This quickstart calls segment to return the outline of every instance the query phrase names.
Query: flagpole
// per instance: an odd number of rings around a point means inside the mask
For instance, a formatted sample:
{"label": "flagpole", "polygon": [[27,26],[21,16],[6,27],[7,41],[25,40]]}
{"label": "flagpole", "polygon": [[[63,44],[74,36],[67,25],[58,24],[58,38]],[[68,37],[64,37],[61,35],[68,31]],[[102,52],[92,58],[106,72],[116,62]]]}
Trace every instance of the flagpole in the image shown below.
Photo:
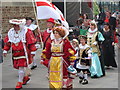
{"label": "flagpole", "polygon": [[81,0],[79,0],[80,4],[80,15],[81,13]]}
{"label": "flagpole", "polygon": [[64,16],[66,20],[66,0],[64,0]]}
{"label": "flagpole", "polygon": [[49,1],[52,3],[52,0]]}
{"label": "flagpole", "polygon": [[[39,24],[36,12],[35,7],[37,6],[34,4],[34,0],[32,0],[32,2],[34,10],[36,21],[36,22],[38,26],[38,30],[40,30]],[[40,33],[40,38],[42,46],[43,49],[43,42],[42,37],[40,32],[39,35]]]}

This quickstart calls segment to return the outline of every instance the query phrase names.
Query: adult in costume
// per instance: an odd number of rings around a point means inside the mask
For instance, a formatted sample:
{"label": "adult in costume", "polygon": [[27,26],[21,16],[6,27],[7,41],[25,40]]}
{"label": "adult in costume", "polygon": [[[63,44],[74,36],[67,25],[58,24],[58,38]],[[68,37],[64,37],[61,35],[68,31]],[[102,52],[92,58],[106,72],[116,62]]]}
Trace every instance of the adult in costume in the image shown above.
{"label": "adult in costume", "polygon": [[[35,22],[33,21],[35,20],[30,17],[26,17],[26,22],[25,27],[29,29],[33,32],[34,35],[37,40],[38,43],[39,39],[38,35],[39,35],[37,31],[38,30],[38,26],[32,23]],[[30,66],[31,69],[33,69],[37,68],[37,64],[36,63],[35,58],[33,58],[33,61],[31,65]],[[36,44],[36,49],[38,45],[39,44]]]}
{"label": "adult in costume", "polygon": [[28,71],[26,70],[29,64],[31,64],[32,60],[36,50],[35,44],[36,42],[36,40],[31,30],[24,27],[24,26],[26,22],[26,20],[24,19],[19,19],[21,20],[15,19],[13,19],[9,21],[12,25],[13,23],[13,28],[12,28],[9,30],[7,35],[4,40],[5,45],[4,46],[4,50],[3,52],[5,57],[7,53],[10,48],[12,49],[12,53],[13,67],[16,69],[18,69],[18,73],[19,77],[16,87],[16,89],[18,89],[22,88],[22,85],[24,85],[31,79],[28,76]]}
{"label": "adult in costume", "polygon": [[42,33],[42,37],[44,44],[44,49],[45,47],[47,42],[51,42],[52,37],[53,35],[52,34],[52,30],[55,24],[55,22],[53,18],[51,18],[47,20],[47,30],[46,30]]}
{"label": "adult in costume", "polygon": [[49,87],[52,88],[58,89],[65,88],[65,89],[68,88],[72,88],[72,79],[69,77],[70,75],[67,69],[68,67],[71,63],[72,62],[76,59],[74,55],[76,53],[75,51],[68,40],[69,39],[65,39],[66,35],[66,28],[61,26],[60,26],[58,27],[57,27],[53,29],[54,39],[50,42],[47,43],[45,48],[42,53],[42,58],[50,60],[49,61]]}
{"label": "adult in costume", "polygon": [[105,12],[106,16],[104,22],[107,23],[109,23],[111,27],[109,28],[114,31],[116,27],[116,18],[114,17],[112,17],[111,12],[107,11]]}
{"label": "adult in costume", "polygon": [[100,52],[98,44],[99,41],[104,41],[104,39],[103,35],[99,32],[98,32],[96,23],[94,20],[90,22],[90,27],[87,34],[87,43],[91,48],[92,52],[92,56],[91,60],[92,60],[90,69],[91,77],[100,77],[104,74],[102,72],[100,60],[99,61]]}
{"label": "adult in costume", "polygon": [[[117,43],[118,43],[118,40],[116,36],[116,30],[117,22],[116,18],[111,15],[111,12],[107,11],[106,11],[105,15],[106,13],[106,17],[104,21],[105,23],[109,23],[110,25],[110,29],[114,35],[114,42]],[[114,51],[114,53],[115,53],[115,52]]]}
{"label": "adult in costume", "polygon": [[105,40],[102,45],[103,49],[103,54],[104,58],[105,66],[110,67],[108,66],[117,67],[116,60],[115,62],[114,48],[114,37],[112,32],[110,28],[110,25],[107,23],[105,23],[104,26],[102,33],[105,39]]}
{"label": "adult in costume", "polygon": [[[49,18],[47,21],[47,30],[46,30],[42,33],[41,33],[44,46],[43,45],[43,49],[45,49],[46,45],[47,42],[51,42],[52,38],[53,40],[53,35],[52,30],[55,24],[55,20],[53,18]],[[48,67],[48,60],[43,59],[42,58],[41,63],[47,67]]]}

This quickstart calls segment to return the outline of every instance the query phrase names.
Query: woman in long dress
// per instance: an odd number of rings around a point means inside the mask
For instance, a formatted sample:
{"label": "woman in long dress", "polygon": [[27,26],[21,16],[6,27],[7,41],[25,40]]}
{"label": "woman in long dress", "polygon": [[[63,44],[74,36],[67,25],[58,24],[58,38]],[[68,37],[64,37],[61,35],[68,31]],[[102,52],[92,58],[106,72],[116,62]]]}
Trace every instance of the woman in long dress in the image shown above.
{"label": "woman in long dress", "polygon": [[102,33],[105,39],[105,40],[102,45],[103,51],[104,60],[105,66],[110,67],[108,66],[117,67],[116,60],[115,62],[114,48],[114,37],[112,31],[110,29],[110,25],[107,23],[105,23],[104,26]]}
{"label": "woman in long dress", "polygon": [[67,67],[68,69],[68,67],[71,63],[72,61],[73,63],[76,58],[74,58],[75,51],[68,40],[66,38],[65,40],[66,34],[65,30],[67,30],[63,27],[57,27],[53,29],[54,39],[50,42],[52,43],[48,43],[47,42],[46,47],[43,51],[42,54],[42,58],[48,59],[49,61],[49,88],[59,89],[63,88],[61,89],[66,88],[72,88],[72,78],[70,78],[70,72],[69,74]]}

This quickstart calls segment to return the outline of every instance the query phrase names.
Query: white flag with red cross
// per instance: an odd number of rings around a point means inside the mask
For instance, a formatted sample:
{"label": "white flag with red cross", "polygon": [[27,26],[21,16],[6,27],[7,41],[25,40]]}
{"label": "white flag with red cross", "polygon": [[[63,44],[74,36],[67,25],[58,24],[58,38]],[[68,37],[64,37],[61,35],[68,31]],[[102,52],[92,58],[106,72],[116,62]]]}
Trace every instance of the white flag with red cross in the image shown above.
{"label": "white flag with red cross", "polygon": [[56,20],[58,19],[61,20],[62,24],[67,28],[69,28],[69,26],[66,20],[65,20],[63,15],[61,11],[53,4],[46,0],[35,0],[35,3],[37,11],[37,19],[47,19],[52,18]]}

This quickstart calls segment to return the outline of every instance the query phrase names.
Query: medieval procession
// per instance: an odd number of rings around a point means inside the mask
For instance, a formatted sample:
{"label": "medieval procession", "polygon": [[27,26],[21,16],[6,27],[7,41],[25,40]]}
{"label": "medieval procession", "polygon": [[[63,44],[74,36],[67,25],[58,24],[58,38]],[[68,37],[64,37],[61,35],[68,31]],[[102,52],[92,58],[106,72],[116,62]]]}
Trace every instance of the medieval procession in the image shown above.
{"label": "medieval procession", "polygon": [[118,66],[120,51],[120,1],[114,0],[103,2],[105,1],[99,0],[78,0],[74,1],[70,0],[41,0],[21,1],[17,0],[9,1],[1,1],[1,12],[2,17],[0,25],[0,51],[1,79],[1,90],[33,90],[35,89],[66,90],[89,88],[107,88],[113,90],[118,88]]}

